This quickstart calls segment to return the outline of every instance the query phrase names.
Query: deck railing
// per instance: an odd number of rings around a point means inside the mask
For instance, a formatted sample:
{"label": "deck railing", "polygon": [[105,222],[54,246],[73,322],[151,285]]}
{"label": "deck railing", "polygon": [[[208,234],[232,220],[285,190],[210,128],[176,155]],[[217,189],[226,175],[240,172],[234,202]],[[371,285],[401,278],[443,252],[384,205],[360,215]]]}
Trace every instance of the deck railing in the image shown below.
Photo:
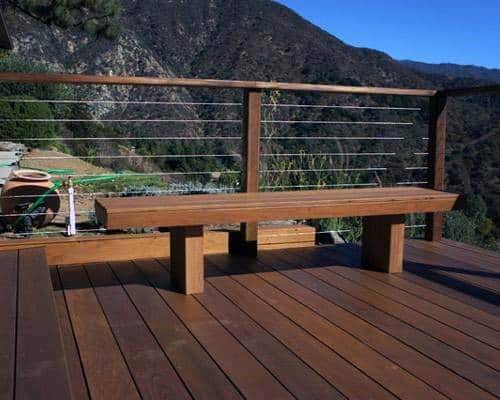
{"label": "deck railing", "polygon": [[[280,173],[343,172],[376,172],[388,170],[383,166],[367,166],[355,168],[299,168],[283,171],[272,169],[261,169],[261,160],[270,158],[328,156],[377,157],[394,156],[395,152],[352,153],[346,152],[331,153],[318,151],[307,153],[285,153],[261,152],[263,141],[289,142],[294,140],[309,141],[335,140],[339,142],[351,140],[387,142],[405,140],[404,135],[394,136],[367,135],[363,136],[310,136],[262,135],[267,127],[278,126],[364,126],[397,128],[414,126],[414,123],[399,118],[392,120],[322,120],[270,119],[263,116],[266,109],[345,110],[408,112],[421,111],[420,106],[392,107],[357,104],[310,104],[264,103],[263,94],[273,91],[332,95],[409,97],[429,100],[428,135],[420,139],[427,144],[427,150],[412,152],[415,157],[427,157],[427,165],[405,166],[406,171],[427,171],[428,179],[401,181],[396,185],[425,185],[438,190],[445,190],[445,159],[447,104],[447,97],[499,92],[500,86],[439,91],[435,90],[341,86],[331,85],[189,79],[49,74],[0,73],[0,83],[59,85],[103,85],[107,87],[126,86],[155,88],[159,87],[241,91],[241,101],[198,101],[192,102],[157,100],[49,99],[9,99],[8,102],[43,102],[55,104],[119,105],[154,106],[163,105],[184,107],[188,106],[225,107],[241,109],[241,118],[234,117],[235,112],[231,110],[229,118],[212,117],[203,119],[167,118],[159,117],[144,119],[133,118],[51,119],[24,119],[30,123],[67,123],[71,124],[96,123],[106,124],[117,123],[182,124],[209,124],[228,126],[241,126],[241,135],[220,134],[216,136],[150,135],[119,138],[115,137],[66,137],[61,140],[77,142],[114,141],[118,140],[155,142],[169,140],[200,142],[211,140],[226,142],[236,142],[241,140],[241,151],[228,154],[160,154],[94,155],[80,158],[95,160],[141,159],[145,160],[170,159],[241,159],[241,170],[133,173],[127,176],[201,176],[218,174],[241,177],[240,187],[221,187],[218,191],[237,190],[250,193],[263,190],[361,186],[379,186],[380,182],[330,185],[316,185],[300,184],[276,186],[261,183],[262,176]],[[426,240],[439,240],[442,235],[443,215],[431,214],[426,217]],[[247,241],[256,241],[257,224],[242,224],[241,229]],[[91,195],[113,195],[112,190],[104,193],[87,193]],[[3,132],[1,136],[6,141],[9,137],[8,132]],[[24,141],[43,140],[35,136]],[[89,232],[95,229],[86,229],[79,232]],[[164,193],[173,193],[170,189]]]}

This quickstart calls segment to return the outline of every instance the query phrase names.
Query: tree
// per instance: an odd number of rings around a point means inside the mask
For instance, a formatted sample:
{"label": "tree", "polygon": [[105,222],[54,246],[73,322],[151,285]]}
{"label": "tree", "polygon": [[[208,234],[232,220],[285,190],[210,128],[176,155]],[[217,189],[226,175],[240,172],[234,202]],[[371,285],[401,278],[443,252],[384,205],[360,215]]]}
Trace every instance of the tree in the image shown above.
{"label": "tree", "polygon": [[53,24],[62,28],[79,28],[92,35],[105,37],[111,39],[117,38],[121,33],[121,27],[119,23],[119,19],[122,9],[121,0],[9,0],[9,2],[19,9],[33,17],[47,24]]}
{"label": "tree", "polygon": [[[44,103],[28,102],[37,99],[27,96],[16,96],[14,97],[2,97],[0,103],[0,139],[11,141],[22,139],[24,144],[35,147],[44,147],[56,143],[57,131],[55,124],[52,121],[54,117],[49,105]],[[38,139],[51,139],[55,140],[35,140]],[[37,138],[27,141],[26,139]],[[38,123],[32,120],[38,120]]]}

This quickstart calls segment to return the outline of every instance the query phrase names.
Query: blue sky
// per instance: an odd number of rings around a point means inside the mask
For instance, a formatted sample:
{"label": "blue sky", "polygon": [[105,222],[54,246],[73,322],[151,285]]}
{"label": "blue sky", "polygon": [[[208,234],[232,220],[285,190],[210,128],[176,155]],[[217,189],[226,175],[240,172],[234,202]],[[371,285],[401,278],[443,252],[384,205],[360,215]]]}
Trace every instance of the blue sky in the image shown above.
{"label": "blue sky", "polygon": [[351,45],[377,49],[385,52],[397,59],[407,59],[435,63],[448,62],[460,64],[471,64],[500,69],[500,0],[313,0],[277,0],[281,3],[293,9],[307,19]]}

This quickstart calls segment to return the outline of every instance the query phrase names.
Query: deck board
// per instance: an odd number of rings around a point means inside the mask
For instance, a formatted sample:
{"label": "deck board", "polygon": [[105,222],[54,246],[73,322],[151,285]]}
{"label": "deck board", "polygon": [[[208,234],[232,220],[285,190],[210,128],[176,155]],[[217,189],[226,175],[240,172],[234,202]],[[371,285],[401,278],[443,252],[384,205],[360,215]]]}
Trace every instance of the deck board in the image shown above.
{"label": "deck board", "polygon": [[117,342],[93,290],[83,266],[74,266],[59,268],[60,275],[76,340],[79,348],[80,354],[91,396],[96,399],[140,399],[139,393],[124,359]]}
{"label": "deck board", "polygon": [[56,307],[59,319],[59,323],[65,355],[71,389],[74,399],[89,400],[89,393],[76,341],[74,336],[73,331],[59,274],[56,267],[51,267],[50,271],[52,283],[54,290],[54,295]]}
{"label": "deck board", "polygon": [[[389,275],[360,267],[360,248],[354,245],[261,252],[257,259],[223,255],[207,256],[206,292],[193,296],[183,296],[172,291],[169,275],[169,260],[145,260],[50,268],[57,321],[49,324],[50,329],[60,331],[73,399],[239,399],[285,398],[310,399],[494,399],[500,396],[499,352],[500,344],[499,281],[496,254],[448,242],[433,244],[408,241],[404,273]],[[14,397],[16,320],[26,314],[17,314],[18,251],[0,253],[0,300],[6,305],[0,319],[0,386],[9,399]],[[38,287],[20,285],[22,290],[34,297]],[[63,391],[55,393],[64,399]]]}
{"label": "deck board", "polygon": [[55,399],[65,400],[69,398],[71,394],[65,358],[53,293],[53,289],[48,268],[45,259],[45,251],[39,248],[20,250],[18,262],[18,284],[16,350],[16,370],[15,399]]}
{"label": "deck board", "polygon": [[17,301],[17,290],[18,272],[17,268],[18,256],[18,251],[0,252],[0,303],[2,306],[0,314],[0,393],[3,393],[7,399],[13,398],[15,379],[15,350]]}
{"label": "deck board", "polygon": [[130,263],[112,263],[112,268],[140,314],[155,336],[158,342],[171,361],[192,396],[198,399],[238,399],[242,397],[238,390],[176,315],[160,296],[158,292],[172,290],[167,287],[156,288],[150,285],[146,278],[134,264]]}
{"label": "deck board", "polygon": [[108,265],[101,265],[95,264],[85,266],[89,278],[109,324],[112,330],[143,399],[156,399],[165,398],[186,399],[190,397],[187,390],[153,336],[130,300],[114,274]]}

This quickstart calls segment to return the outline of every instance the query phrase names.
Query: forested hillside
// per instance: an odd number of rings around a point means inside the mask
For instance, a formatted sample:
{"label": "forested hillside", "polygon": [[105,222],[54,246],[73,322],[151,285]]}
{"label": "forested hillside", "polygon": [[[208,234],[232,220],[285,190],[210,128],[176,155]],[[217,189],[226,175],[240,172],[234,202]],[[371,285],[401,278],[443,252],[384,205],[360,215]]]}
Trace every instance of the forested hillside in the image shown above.
{"label": "forested hillside", "polygon": [[[113,9],[90,8],[86,1],[77,2],[85,11],[78,14],[63,2],[62,10],[32,8],[29,0],[5,2],[3,9],[16,49],[0,61],[2,70],[43,70],[59,72],[262,80],[418,88],[437,88],[482,85],[490,81],[458,75],[439,75],[419,72],[379,51],[352,47],[308,22],[289,9],[271,0],[131,0],[113,1]],[[374,158],[369,161],[356,159],[298,160],[287,162],[281,160],[263,160],[276,166],[287,168],[325,166],[340,167],[351,166],[388,167],[380,173],[362,173],[345,176],[333,175],[293,176],[285,178],[267,177],[267,185],[295,184],[307,181],[332,183],[345,180],[372,181],[390,184],[400,181],[425,179],[425,172],[406,172],[405,167],[424,165],[425,159],[415,157],[415,153],[426,151],[421,137],[426,134],[427,100],[396,97],[331,96],[308,94],[266,93],[266,103],[339,104],[420,108],[419,112],[388,112],[321,109],[294,110],[269,107],[265,109],[266,118],[287,119],[369,121],[385,120],[414,123],[411,127],[340,127],[266,126],[266,135],[355,135],[404,136],[408,140],[391,144],[336,141],[270,142],[265,145],[269,153],[288,152],[382,152],[396,153],[398,158]],[[500,226],[499,162],[500,95],[452,100],[450,108],[447,173],[449,189],[477,195],[472,203],[482,206],[482,199],[486,200],[488,217]],[[81,88],[59,93],[29,93],[23,88],[3,87],[0,92],[3,97],[24,95],[37,97],[55,95],[77,98],[164,100],[189,102],[198,101],[241,101],[240,93],[229,91],[212,92],[195,90],[112,88]],[[239,116],[236,109],[218,108],[209,110],[193,106],[173,108],[101,105],[97,106],[61,107],[36,110],[37,115],[130,117],[139,115],[143,118],[231,118]],[[67,124],[53,128],[47,135],[103,135],[124,137],[119,147],[99,143],[79,144],[64,142],[56,145],[77,156],[102,153],[129,154],[131,145],[125,138],[133,133],[143,132],[144,127],[128,125],[85,125]],[[111,169],[234,169],[238,161],[231,159],[208,162],[200,159],[183,162],[162,160],[138,165],[106,160],[95,161]],[[189,145],[143,142],[134,144],[134,151],[143,154],[186,152],[238,152],[226,143],[212,143],[204,148]],[[214,126],[169,128],[169,135],[198,135],[214,133]],[[498,229],[488,225],[485,209],[476,223],[484,230],[480,235],[491,243],[498,235]],[[165,135],[164,127],[150,124],[147,133]],[[0,113],[21,112],[1,106]],[[229,128],[222,128],[216,132],[235,133]]]}

